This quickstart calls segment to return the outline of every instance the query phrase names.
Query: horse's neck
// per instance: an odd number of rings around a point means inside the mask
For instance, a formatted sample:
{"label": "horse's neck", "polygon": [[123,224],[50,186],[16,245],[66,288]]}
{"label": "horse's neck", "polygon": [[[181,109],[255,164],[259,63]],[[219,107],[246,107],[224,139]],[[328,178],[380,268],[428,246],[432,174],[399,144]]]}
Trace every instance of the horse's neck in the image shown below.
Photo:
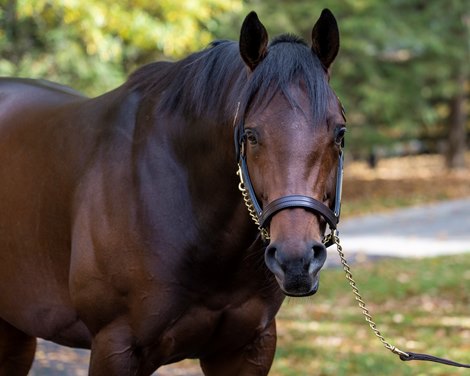
{"label": "horse's neck", "polygon": [[233,119],[228,118],[221,124],[212,123],[207,119],[200,119],[191,124],[187,124],[188,134],[180,140],[176,140],[175,147],[179,149],[179,157],[181,162],[187,170],[188,181],[194,202],[203,216],[207,217],[207,212],[213,212],[216,217],[218,212],[224,213],[225,218],[219,218],[223,221],[235,215],[239,207],[243,207],[241,196],[238,190],[238,180],[236,174],[236,162],[233,144],[233,130],[232,125]]}
{"label": "horse's neck", "polygon": [[[176,207],[167,209],[171,212],[171,217],[179,212],[180,222],[188,222],[185,237],[192,233],[195,238],[213,243],[231,243],[240,247],[248,247],[256,234],[255,227],[249,220],[241,195],[238,190],[237,167],[233,142],[233,118],[234,114],[225,118],[208,115],[203,118],[182,115],[176,112],[171,114],[157,114],[147,133],[145,144],[140,152],[142,162],[146,167],[143,171],[148,172],[152,192],[143,191],[149,197],[156,194],[166,198],[158,204],[166,207],[167,202],[173,202]],[[155,206],[156,216],[163,208]]]}

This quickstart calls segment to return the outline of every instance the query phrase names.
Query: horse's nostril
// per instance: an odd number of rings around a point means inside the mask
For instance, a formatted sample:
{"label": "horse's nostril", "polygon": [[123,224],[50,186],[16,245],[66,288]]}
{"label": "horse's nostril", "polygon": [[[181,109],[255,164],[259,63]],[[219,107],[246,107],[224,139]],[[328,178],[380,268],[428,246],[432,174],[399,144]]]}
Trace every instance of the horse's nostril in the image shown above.
{"label": "horse's nostril", "polygon": [[272,259],[276,259],[276,254],[277,250],[275,246],[269,246],[266,250],[266,255],[267,257]]}
{"label": "horse's nostril", "polygon": [[323,244],[319,243],[317,243],[312,246],[313,255],[314,259],[318,259],[323,258],[326,254],[326,248]]}
{"label": "horse's nostril", "polygon": [[272,265],[277,265],[282,268],[282,264],[281,260],[279,260],[278,250],[276,246],[274,245],[269,245],[267,249],[266,248],[265,258],[266,256],[266,261]]}
{"label": "horse's nostril", "polygon": [[315,242],[312,246],[312,261],[310,264],[309,271],[314,274],[318,273],[324,264],[326,260],[327,255],[326,248],[322,243]]}
{"label": "horse's nostril", "polygon": [[265,260],[266,264],[268,267],[274,274],[279,275],[283,275],[286,269],[286,265],[280,260],[280,256],[278,252],[278,248],[273,244],[269,245],[265,252]]}

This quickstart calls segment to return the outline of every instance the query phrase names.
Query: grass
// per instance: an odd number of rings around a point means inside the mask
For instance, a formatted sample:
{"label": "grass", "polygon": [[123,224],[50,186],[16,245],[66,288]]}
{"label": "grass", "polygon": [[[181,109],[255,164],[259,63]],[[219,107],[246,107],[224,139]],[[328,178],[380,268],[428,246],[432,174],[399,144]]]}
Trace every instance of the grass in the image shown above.
{"label": "grass", "polygon": [[[404,350],[427,353],[470,363],[470,254],[418,260],[389,259],[369,264],[354,265],[353,271],[358,286],[380,330],[389,342]],[[340,375],[404,375],[459,375],[468,374],[468,370],[452,368],[432,363],[414,362],[404,363],[383,347],[364,320],[341,269],[323,270],[320,290],[314,297],[307,299],[288,299],[278,315],[278,349],[270,376]]]}

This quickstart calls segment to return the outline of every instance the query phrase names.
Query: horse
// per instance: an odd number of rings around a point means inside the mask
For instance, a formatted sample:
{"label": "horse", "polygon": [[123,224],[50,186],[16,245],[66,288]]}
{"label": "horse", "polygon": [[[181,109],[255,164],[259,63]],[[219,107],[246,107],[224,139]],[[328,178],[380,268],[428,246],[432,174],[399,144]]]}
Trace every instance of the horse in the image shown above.
{"label": "horse", "polygon": [[333,227],[338,215],[332,217],[345,121],[340,103],[329,84],[330,68],[339,50],[339,30],[333,14],[325,8],[313,28],[311,44],[289,33],[270,40],[265,27],[253,11],[242,22],[239,41],[219,41],[176,62],[155,62],[138,69],[119,87],[93,99],[60,84],[23,78],[2,78],[0,87],[0,375],[26,375],[31,366],[38,337],[66,346],[91,349],[89,375],[150,375],[161,366],[188,358],[198,359],[205,376],[267,375],[273,361],[276,345],[276,315],[285,296],[309,296],[318,290],[319,273],[326,259],[324,237],[327,224]]}

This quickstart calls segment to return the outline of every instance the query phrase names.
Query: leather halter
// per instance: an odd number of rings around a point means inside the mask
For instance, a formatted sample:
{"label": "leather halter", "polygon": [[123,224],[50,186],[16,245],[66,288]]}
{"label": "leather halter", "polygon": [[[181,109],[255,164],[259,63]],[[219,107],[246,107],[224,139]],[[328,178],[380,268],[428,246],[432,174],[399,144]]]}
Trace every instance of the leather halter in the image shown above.
{"label": "leather halter", "polygon": [[[250,178],[247,165],[245,147],[246,139],[245,135],[244,122],[242,121],[235,127],[234,136],[235,146],[239,168],[237,173],[240,178],[240,183],[239,188],[242,192],[248,210],[254,222],[258,225],[263,241],[267,242],[269,238],[268,226],[270,221],[275,214],[285,209],[300,208],[310,211],[324,218],[328,224],[331,231],[336,230],[340,215],[344,156],[342,150],[344,145],[343,140],[339,146],[338,166],[337,168],[335,201],[333,210],[315,198],[303,195],[290,195],[282,197],[272,201],[263,209],[259,203]],[[333,244],[331,237],[323,239],[325,246],[328,247]],[[238,108],[235,120],[238,114]]]}

